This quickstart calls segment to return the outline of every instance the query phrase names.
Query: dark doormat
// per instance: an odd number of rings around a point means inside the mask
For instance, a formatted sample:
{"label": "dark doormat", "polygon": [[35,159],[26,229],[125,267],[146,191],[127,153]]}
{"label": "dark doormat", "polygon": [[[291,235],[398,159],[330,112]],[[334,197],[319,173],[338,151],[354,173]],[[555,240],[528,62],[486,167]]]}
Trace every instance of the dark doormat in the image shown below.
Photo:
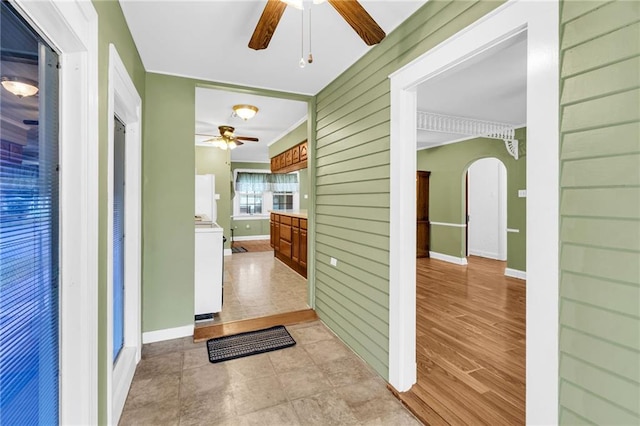
{"label": "dark doormat", "polygon": [[233,335],[210,339],[207,342],[207,346],[210,363],[216,363],[248,356],[272,351],[289,347],[297,344],[283,325],[260,330],[241,333]]}
{"label": "dark doormat", "polygon": [[248,251],[245,247],[239,246],[237,247],[232,247],[232,253],[243,253]]}

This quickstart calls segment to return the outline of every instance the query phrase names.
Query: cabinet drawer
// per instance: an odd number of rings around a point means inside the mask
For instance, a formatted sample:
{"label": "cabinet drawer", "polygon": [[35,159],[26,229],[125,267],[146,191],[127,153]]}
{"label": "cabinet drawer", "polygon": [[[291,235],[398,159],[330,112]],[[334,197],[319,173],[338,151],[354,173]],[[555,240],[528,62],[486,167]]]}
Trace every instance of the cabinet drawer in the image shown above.
{"label": "cabinet drawer", "polygon": [[292,226],[296,228],[298,228],[300,225],[300,219],[298,218],[292,218]]}
{"label": "cabinet drawer", "polygon": [[306,230],[307,228],[307,219],[300,219],[300,223],[299,227]]}
{"label": "cabinet drawer", "polygon": [[272,222],[279,222],[279,215],[274,213],[271,213],[270,218]]}
{"label": "cabinet drawer", "polygon": [[280,217],[280,223],[287,225],[291,225],[292,223],[292,218],[289,216],[284,216],[284,215]]}
{"label": "cabinet drawer", "polygon": [[280,226],[280,240],[285,240],[289,242],[291,242],[291,226],[282,224]]}
{"label": "cabinet drawer", "polygon": [[291,243],[283,240],[281,238],[279,246],[280,248],[280,253],[288,258],[291,258]]}

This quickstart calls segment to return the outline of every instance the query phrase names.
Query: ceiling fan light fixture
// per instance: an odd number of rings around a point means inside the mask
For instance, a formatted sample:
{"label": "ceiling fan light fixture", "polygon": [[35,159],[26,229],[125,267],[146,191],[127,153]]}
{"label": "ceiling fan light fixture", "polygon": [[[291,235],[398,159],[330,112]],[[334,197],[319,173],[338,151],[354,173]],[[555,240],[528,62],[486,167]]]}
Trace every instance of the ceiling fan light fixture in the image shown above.
{"label": "ceiling fan light fixture", "polygon": [[246,121],[254,117],[258,111],[258,109],[256,106],[245,104],[233,105],[233,110],[237,116],[241,118]]}
{"label": "ceiling fan light fixture", "polygon": [[1,83],[4,88],[19,98],[27,97],[32,96],[38,93],[38,83],[35,81],[26,78],[14,76],[1,76]]}

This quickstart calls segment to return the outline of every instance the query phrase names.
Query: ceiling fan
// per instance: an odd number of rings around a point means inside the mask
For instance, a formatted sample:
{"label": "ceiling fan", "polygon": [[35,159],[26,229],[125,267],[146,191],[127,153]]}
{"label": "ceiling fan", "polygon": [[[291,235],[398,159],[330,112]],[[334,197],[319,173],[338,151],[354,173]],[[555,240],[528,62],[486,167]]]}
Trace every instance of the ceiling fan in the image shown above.
{"label": "ceiling fan", "polygon": [[254,137],[238,136],[234,134],[234,127],[225,125],[218,126],[220,135],[200,134],[195,134],[198,136],[213,136],[213,137],[202,142],[207,143],[222,149],[233,149],[238,146],[243,145],[242,141],[257,142],[260,140]]}
{"label": "ceiling fan", "polygon": [[[379,43],[386,35],[385,33],[357,0],[327,0],[331,5],[356,32],[363,40],[369,46]],[[257,24],[248,46],[255,50],[259,50],[267,48],[283,13],[287,5],[292,0],[268,0],[268,1]],[[320,3],[324,0],[314,0],[314,3]],[[297,1],[301,4],[302,0]]]}

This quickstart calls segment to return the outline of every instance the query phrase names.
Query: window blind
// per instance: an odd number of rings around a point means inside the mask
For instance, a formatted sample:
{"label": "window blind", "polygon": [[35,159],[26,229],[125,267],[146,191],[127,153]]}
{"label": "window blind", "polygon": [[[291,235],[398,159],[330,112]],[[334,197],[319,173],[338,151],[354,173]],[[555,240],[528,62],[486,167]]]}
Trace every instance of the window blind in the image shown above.
{"label": "window blind", "polygon": [[4,1],[1,6],[2,32],[2,70],[11,69],[13,58],[5,54],[5,42],[20,46],[20,39],[24,40],[20,61],[24,72],[32,72],[37,78],[40,91],[38,96],[17,104],[10,93],[2,93],[0,109],[3,118],[15,115],[29,117],[35,107],[37,117],[21,139],[7,129],[6,119],[2,121],[0,159],[0,425],[58,424],[59,319],[58,274],[59,235],[58,178],[58,86],[57,55],[48,47],[38,41],[35,53],[27,50],[38,38]]}

